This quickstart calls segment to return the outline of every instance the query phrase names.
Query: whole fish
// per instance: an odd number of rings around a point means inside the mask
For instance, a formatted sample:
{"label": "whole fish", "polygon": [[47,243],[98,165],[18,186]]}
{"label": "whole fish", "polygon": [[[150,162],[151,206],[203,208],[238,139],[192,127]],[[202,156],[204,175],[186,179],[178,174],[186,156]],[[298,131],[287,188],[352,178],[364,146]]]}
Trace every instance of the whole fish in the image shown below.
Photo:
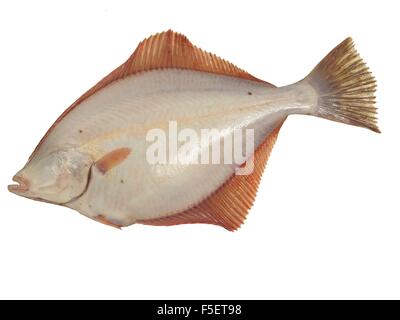
{"label": "whole fish", "polygon": [[[24,168],[12,178],[17,183],[9,186],[11,192],[29,198],[69,207],[92,219],[118,228],[136,223],[155,225],[174,225],[188,223],[207,223],[221,226],[232,231],[241,225],[253,203],[263,170],[283,122],[291,114],[311,115],[365,128],[378,132],[374,94],[376,86],[373,76],[354,48],[353,41],[349,37],[331,51],[304,79],[291,85],[278,88],[249,74],[230,63],[193,45],[185,36],[169,30],[152,36],[140,43],[129,59],[84,94],[63,113],[49,129],[32,154]],[[200,163],[193,160],[209,156],[213,146],[234,135],[239,129],[251,130],[254,150],[244,155],[241,161],[222,161],[223,157],[229,158],[229,153],[215,156],[221,162]],[[155,129],[166,132],[164,140],[156,141],[179,149],[178,155],[174,154],[165,162],[149,161],[149,154],[165,160],[161,147],[155,152],[155,140],[148,136]],[[177,132],[188,129],[200,136],[203,129],[217,129],[212,138],[185,144],[186,139],[172,140],[171,126]],[[253,168],[246,174],[235,174],[252,158]],[[237,145],[245,144],[243,140]]]}

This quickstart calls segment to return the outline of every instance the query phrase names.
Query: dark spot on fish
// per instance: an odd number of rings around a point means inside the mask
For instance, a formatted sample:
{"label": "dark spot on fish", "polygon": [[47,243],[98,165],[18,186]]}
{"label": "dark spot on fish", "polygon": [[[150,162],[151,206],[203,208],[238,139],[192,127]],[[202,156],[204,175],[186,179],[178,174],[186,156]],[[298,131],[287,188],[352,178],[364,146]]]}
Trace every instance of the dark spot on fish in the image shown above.
{"label": "dark spot on fish", "polygon": [[79,132],[80,134],[83,133],[83,130],[80,129]]}
{"label": "dark spot on fish", "polygon": [[124,184],[124,180],[122,178],[120,181],[121,184]]}
{"label": "dark spot on fish", "polygon": [[248,95],[252,95],[252,91],[251,93],[249,90]]}

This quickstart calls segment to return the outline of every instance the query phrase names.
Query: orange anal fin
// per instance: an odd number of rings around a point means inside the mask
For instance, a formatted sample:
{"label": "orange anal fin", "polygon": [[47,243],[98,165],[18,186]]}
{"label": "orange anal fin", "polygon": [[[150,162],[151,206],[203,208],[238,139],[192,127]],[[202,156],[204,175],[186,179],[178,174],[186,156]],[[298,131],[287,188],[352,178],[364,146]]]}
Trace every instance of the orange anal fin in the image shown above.
{"label": "orange anal fin", "polygon": [[238,229],[244,221],[250,208],[252,207],[261,178],[263,172],[270,154],[275,143],[284,120],[283,120],[256,150],[254,156],[254,169],[252,173],[248,175],[234,175],[208,198],[192,208],[180,213],[161,218],[137,221],[139,223],[158,226],[169,226],[181,224],[198,223],[202,223],[218,225],[230,231],[234,231]]}
{"label": "orange anal fin", "polygon": [[97,161],[96,160],[95,166],[100,172],[104,174],[108,171],[122,162],[128,157],[131,152],[131,148],[119,148],[108,153],[101,158]]}
{"label": "orange anal fin", "polygon": [[121,229],[122,225],[119,225],[108,220],[102,215],[99,215],[95,217],[94,220],[103,224],[119,229]]}

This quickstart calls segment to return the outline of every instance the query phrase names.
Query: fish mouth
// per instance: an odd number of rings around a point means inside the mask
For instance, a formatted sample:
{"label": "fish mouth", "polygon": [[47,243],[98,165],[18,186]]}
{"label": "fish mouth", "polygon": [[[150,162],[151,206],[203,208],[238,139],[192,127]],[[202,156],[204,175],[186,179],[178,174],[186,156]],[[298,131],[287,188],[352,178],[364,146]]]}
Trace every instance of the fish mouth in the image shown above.
{"label": "fish mouth", "polygon": [[8,186],[8,190],[13,193],[19,194],[23,194],[28,192],[30,187],[30,183],[29,180],[20,175],[17,174],[11,179],[15,182],[17,182],[17,184],[12,184]]}

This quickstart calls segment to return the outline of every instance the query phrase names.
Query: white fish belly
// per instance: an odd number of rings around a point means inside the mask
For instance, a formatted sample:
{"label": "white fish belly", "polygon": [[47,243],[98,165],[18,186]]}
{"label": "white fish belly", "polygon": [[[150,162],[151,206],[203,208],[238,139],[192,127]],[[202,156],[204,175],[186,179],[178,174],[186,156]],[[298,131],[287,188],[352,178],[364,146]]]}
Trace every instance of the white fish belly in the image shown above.
{"label": "white fish belly", "polygon": [[209,196],[234,174],[237,164],[188,164],[183,160],[206,152],[208,145],[203,143],[181,157],[177,163],[155,164],[146,160],[146,153],[151,142],[145,140],[149,130],[157,128],[164,130],[168,142],[168,129],[170,121],[176,121],[178,133],[181,129],[190,128],[201,137],[201,130],[214,128],[219,130],[217,141],[232,134],[235,129],[254,129],[254,143],[255,149],[288,114],[296,112],[305,113],[315,101],[314,93],[303,88],[291,87],[281,89],[271,88],[264,84],[237,78],[187,70],[168,69],[137,74],[115,82],[91,96],[68,114],[53,130],[38,151],[38,157],[67,144],[91,154],[95,160],[118,148],[131,148],[131,153],[128,158],[105,174],[93,170],[86,192],[78,199],[67,205],[90,217],[102,215],[111,221],[123,225],[129,225],[136,221],[167,216],[189,209]]}

